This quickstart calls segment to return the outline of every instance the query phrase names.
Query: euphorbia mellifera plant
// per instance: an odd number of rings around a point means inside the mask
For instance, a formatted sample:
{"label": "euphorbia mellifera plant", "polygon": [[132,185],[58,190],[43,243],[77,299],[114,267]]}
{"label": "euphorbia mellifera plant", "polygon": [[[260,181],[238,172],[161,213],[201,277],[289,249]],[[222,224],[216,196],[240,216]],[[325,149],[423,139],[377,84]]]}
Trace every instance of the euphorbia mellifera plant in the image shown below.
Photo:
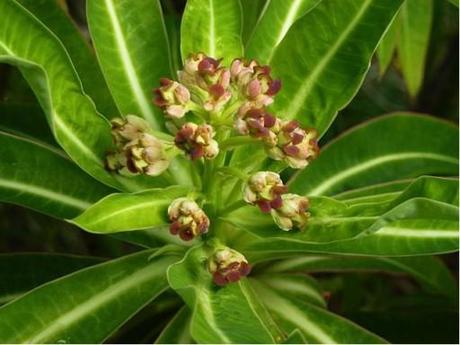
{"label": "euphorbia mellifera plant", "polygon": [[[400,0],[330,0],[268,1],[262,9],[261,1],[231,0],[188,0],[180,22],[170,13],[166,22],[158,0],[87,0],[87,13],[91,42],[86,42],[55,1],[0,0],[0,61],[17,66],[36,95],[52,133],[52,139],[21,123],[0,130],[0,200],[31,208],[69,222],[90,233],[133,244],[135,253],[114,259],[30,254],[0,256],[0,267],[12,268],[0,273],[0,321],[0,343],[94,343],[117,340],[124,328],[148,341],[172,343],[381,343],[383,333],[375,334],[329,311],[327,298],[340,292],[341,286],[326,282],[312,272],[382,271],[408,275],[424,289],[449,302],[457,292],[454,280],[434,255],[458,250],[458,180],[449,177],[458,175],[458,127],[431,117],[404,112],[383,116],[351,129],[330,142],[318,144],[338,113],[357,94],[374,52],[404,1]],[[146,319],[148,327],[138,326]]]}

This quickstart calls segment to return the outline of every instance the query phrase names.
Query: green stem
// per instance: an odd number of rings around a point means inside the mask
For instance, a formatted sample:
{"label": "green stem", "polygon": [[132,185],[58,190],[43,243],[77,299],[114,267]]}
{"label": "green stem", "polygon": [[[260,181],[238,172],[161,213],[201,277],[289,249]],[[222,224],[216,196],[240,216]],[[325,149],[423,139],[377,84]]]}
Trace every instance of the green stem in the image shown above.
{"label": "green stem", "polygon": [[239,146],[246,145],[260,145],[262,141],[253,138],[249,136],[234,136],[222,142],[219,146],[222,151],[224,151],[232,149]]}

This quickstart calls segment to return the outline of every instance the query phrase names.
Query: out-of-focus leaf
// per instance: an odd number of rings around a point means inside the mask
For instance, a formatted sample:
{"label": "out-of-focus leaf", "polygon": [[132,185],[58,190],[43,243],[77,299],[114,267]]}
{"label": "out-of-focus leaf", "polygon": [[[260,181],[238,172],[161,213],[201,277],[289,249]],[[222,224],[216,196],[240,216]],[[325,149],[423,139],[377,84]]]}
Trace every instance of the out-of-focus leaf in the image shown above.
{"label": "out-of-focus leaf", "polygon": [[67,157],[62,151],[51,146],[31,139],[23,138],[10,134],[0,132],[0,200],[6,202],[22,205],[59,218],[74,217],[99,199],[114,191],[90,177],[71,161]]}
{"label": "out-of-focus leaf", "polygon": [[87,11],[89,28],[104,75],[117,105],[122,115],[133,114],[144,117],[154,128],[159,129],[163,127],[163,115],[160,109],[155,107],[152,102],[151,90],[158,85],[161,77],[172,76],[170,62],[170,53],[165,25],[159,0],[133,1],[95,0],[87,2]]}
{"label": "out-of-focus leaf", "polygon": [[87,41],[83,37],[74,23],[66,11],[65,4],[59,0],[19,0],[18,2],[28,10],[42,22],[50,30],[55,34],[64,45],[81,80],[84,89],[93,100],[98,110],[104,115],[109,118],[118,115],[118,111],[115,106],[100,69],[94,52]]}
{"label": "out-of-focus leaf", "polygon": [[318,159],[312,162],[310,166],[296,174],[289,183],[291,190],[299,194],[308,195],[329,195],[377,183],[416,177],[425,174],[458,175],[458,128],[453,124],[430,117],[406,113],[400,113],[392,115],[381,117],[354,128],[330,143],[323,148]]}
{"label": "out-of-focus leaf", "polygon": [[323,0],[312,10],[295,23],[277,49],[271,63],[274,76],[282,80],[283,86],[273,106],[274,111],[283,118],[296,119],[307,126],[316,128],[322,136],[332,122],[338,110],[342,109],[356,93],[369,67],[372,56],[381,38],[400,6],[402,0]]}
{"label": "out-of-focus leaf", "polygon": [[184,60],[192,53],[202,52],[214,58],[223,58],[223,63],[228,64],[235,58],[243,56],[243,47],[241,38],[242,26],[242,20],[241,5],[239,0],[188,0],[185,9],[182,20],[181,29],[181,47],[182,59]]}
{"label": "out-of-focus leaf", "polygon": [[[277,47],[286,35],[288,31],[295,21],[304,15],[322,0],[286,0],[284,1],[268,1],[263,9],[261,14],[246,45],[245,57],[252,59],[256,59],[259,63],[266,64],[270,64]],[[245,2],[251,2],[247,0]]]}
{"label": "out-of-focus leaf", "polygon": [[398,36],[400,25],[399,15],[397,15],[392,23],[388,28],[379,45],[376,52],[378,57],[379,63],[379,72],[380,76],[383,76],[391,63],[395,52]]}
{"label": "out-of-focus leaf", "polygon": [[265,4],[266,4],[267,0],[241,0],[242,9],[243,15],[243,24],[242,37],[243,43],[247,42],[254,29],[263,9]]}
{"label": "out-of-focus leaf", "polygon": [[284,344],[306,344],[307,342],[306,340],[299,329],[295,329],[286,339],[283,343]]}
{"label": "out-of-focus leaf", "polygon": [[448,0],[450,3],[457,7],[459,7],[459,0]]}
{"label": "out-of-focus leaf", "polygon": [[15,253],[11,254],[0,254],[0,304],[5,303],[17,298],[32,289],[40,285],[83,268],[100,263],[102,259],[94,257],[89,257],[68,255],[47,253]]}
{"label": "out-of-focus leaf", "polygon": [[178,292],[193,311],[190,328],[191,335],[197,342],[204,343],[270,343],[283,338],[278,328],[252,290],[246,279],[221,287],[216,286],[212,281],[211,275],[205,268],[208,255],[202,246],[193,248],[186,254],[185,258],[168,269],[168,280],[171,287]]}
{"label": "out-of-focus leaf", "polygon": [[176,314],[169,322],[155,341],[155,344],[188,344],[195,343],[190,333],[190,329],[191,313],[190,309],[186,305],[179,310]]}
{"label": "out-of-focus leaf", "polygon": [[102,342],[136,312],[167,288],[166,268],[178,259],[171,256],[149,260],[152,251],[146,251],[88,268],[50,282],[37,288],[8,304],[0,308],[0,342],[5,343],[77,343]]}
{"label": "out-of-focus leaf", "polygon": [[301,331],[308,343],[323,343],[327,344],[350,343],[366,343],[373,344],[386,342],[381,338],[353,323],[339,316],[322,309],[301,301],[291,299],[283,294],[282,292],[273,290],[266,285],[251,278],[251,281],[258,296],[262,299],[269,310],[274,316],[285,332],[291,332],[297,329]]}
{"label": "out-of-focus leaf", "polygon": [[142,229],[162,227],[168,224],[168,218],[167,209],[174,199],[185,196],[189,189],[185,187],[174,186],[164,189],[153,189],[131,194],[125,193],[111,194],[93,205],[80,215],[71,221],[88,232],[103,233],[110,233]]}
{"label": "out-of-focus leaf", "polygon": [[399,17],[401,23],[400,28],[398,44],[398,57],[407,87],[409,93],[412,97],[416,96],[423,82],[427,52],[429,43],[432,24],[433,12],[433,4],[432,0],[406,0],[402,6]]}

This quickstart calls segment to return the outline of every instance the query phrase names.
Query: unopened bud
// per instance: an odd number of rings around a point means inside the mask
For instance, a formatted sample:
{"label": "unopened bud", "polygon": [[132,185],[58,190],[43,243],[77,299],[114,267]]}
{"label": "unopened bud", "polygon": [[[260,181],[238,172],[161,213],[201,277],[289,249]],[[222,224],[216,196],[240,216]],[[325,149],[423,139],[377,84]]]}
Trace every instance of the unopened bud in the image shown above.
{"label": "unopened bud", "polygon": [[216,157],[219,152],[219,149],[217,141],[213,139],[215,133],[211,125],[205,124],[199,125],[190,122],[183,125],[176,135],[175,140],[175,144],[189,155],[192,160],[195,160],[203,157],[207,159],[212,159]]}
{"label": "unopened bud", "polygon": [[150,131],[150,126],[147,121],[146,121],[140,117],[133,115],[128,115],[124,118],[115,118],[111,120],[112,131],[112,135],[114,143],[118,146],[123,146],[127,143],[139,137],[142,133]]}
{"label": "unopened bud", "polygon": [[307,223],[309,216],[310,215],[308,211],[309,205],[309,201],[307,197],[300,196],[295,194],[286,194],[282,195],[282,205],[280,208],[271,211],[272,216],[276,224],[283,230],[288,231],[295,227],[302,229]]}
{"label": "unopened bud", "polygon": [[216,251],[208,260],[208,268],[213,277],[213,280],[216,285],[223,286],[229,283],[237,282],[243,277],[248,275],[251,271],[251,267],[245,257],[240,253],[227,247]]}
{"label": "unopened bud", "polygon": [[168,209],[168,215],[171,223],[170,226],[170,233],[174,235],[179,235],[180,238],[185,241],[189,241],[200,235],[205,233],[208,231],[210,223],[209,219],[202,209],[198,205],[193,199],[185,198],[178,198],[172,202]]}
{"label": "unopened bud", "polygon": [[263,108],[252,108],[246,109],[244,105],[240,109],[237,120],[235,122],[235,128],[242,134],[251,136],[255,138],[262,139],[268,146],[275,146],[277,138],[275,133],[279,130],[279,125],[280,121],[274,116],[268,112]]}
{"label": "unopened bud", "polygon": [[319,150],[317,142],[317,133],[314,129],[306,130],[302,129],[296,121],[284,121],[277,135],[276,145],[267,149],[268,154],[272,159],[279,160],[283,160],[291,167],[297,169],[301,169],[306,167],[310,161],[317,157]]}
{"label": "unopened bud", "polygon": [[279,209],[282,205],[282,200],[281,195],[287,192],[287,188],[283,183],[280,177],[277,173],[268,171],[264,172],[258,172],[250,177],[244,189],[244,200],[249,203],[256,205],[260,208],[262,212],[268,213],[273,209]]}
{"label": "unopened bud", "polygon": [[188,110],[188,105],[190,101],[190,93],[188,89],[183,85],[175,81],[169,79],[163,78],[160,80],[161,86],[154,90],[155,96],[154,103],[162,109],[169,117],[174,118],[182,118]]}

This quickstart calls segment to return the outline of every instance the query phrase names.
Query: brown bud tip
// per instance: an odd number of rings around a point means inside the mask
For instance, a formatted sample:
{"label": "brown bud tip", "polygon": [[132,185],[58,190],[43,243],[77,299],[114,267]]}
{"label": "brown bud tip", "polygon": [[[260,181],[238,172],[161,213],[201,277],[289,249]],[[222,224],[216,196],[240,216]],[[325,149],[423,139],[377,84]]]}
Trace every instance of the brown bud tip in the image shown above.
{"label": "brown bud tip", "polygon": [[276,95],[280,90],[282,85],[281,82],[281,80],[273,80],[270,84],[268,89],[267,91],[267,95],[272,96]]}

